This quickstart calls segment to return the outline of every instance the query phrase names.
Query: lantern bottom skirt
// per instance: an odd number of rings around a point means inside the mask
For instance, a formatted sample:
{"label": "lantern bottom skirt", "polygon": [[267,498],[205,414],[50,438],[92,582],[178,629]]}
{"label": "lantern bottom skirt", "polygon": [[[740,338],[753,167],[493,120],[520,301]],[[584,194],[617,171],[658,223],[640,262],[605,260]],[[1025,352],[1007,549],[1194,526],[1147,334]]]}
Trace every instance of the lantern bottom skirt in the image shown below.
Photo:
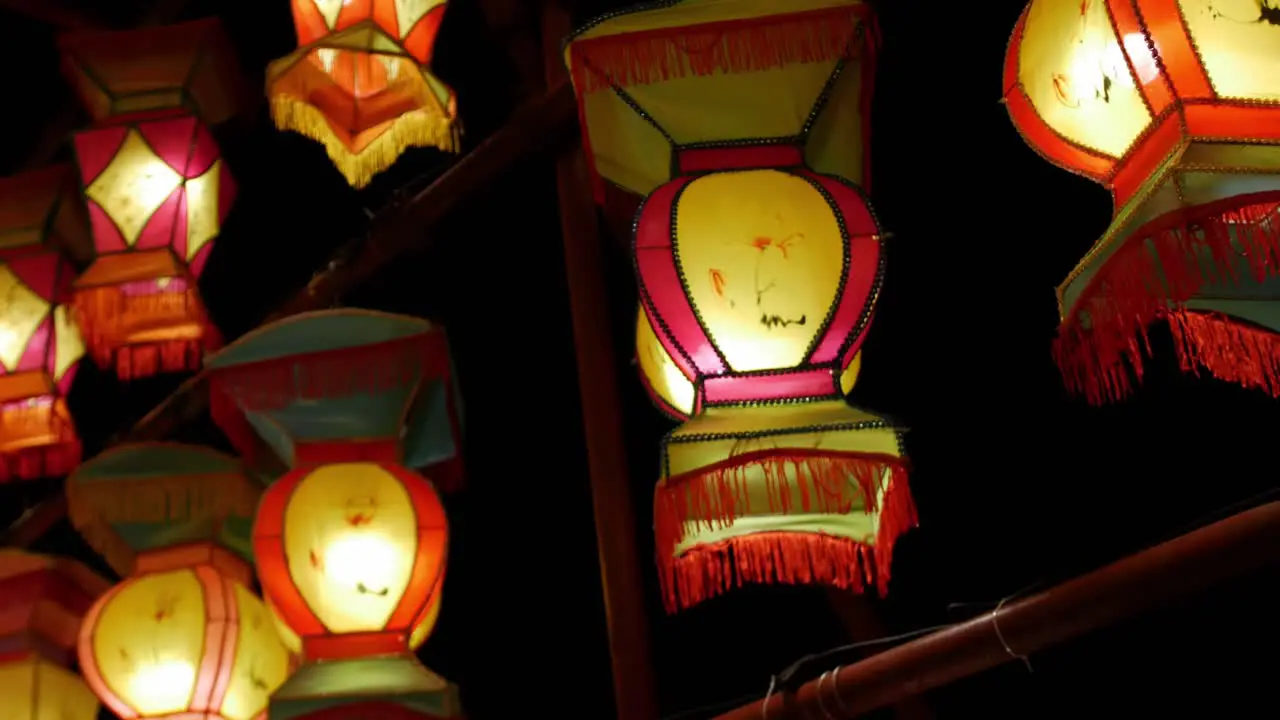
{"label": "lantern bottom skirt", "polygon": [[374,717],[385,720],[461,720],[463,716],[457,687],[422,665],[412,654],[399,656],[345,659],[303,665],[271,698],[268,715],[273,720],[343,720],[354,717]]}
{"label": "lantern bottom skirt", "polygon": [[68,474],[79,464],[82,454],[82,447],[65,401],[60,398],[39,398],[27,403],[13,403],[0,409],[0,482],[56,477]]}
{"label": "lantern bottom skirt", "polygon": [[777,408],[716,409],[681,426],[665,440],[663,457],[669,474],[657,487],[655,498],[655,539],[662,592],[668,612],[681,610],[745,584],[819,584],[857,592],[870,588],[887,593],[895,540],[918,523],[898,431],[879,418],[836,401]]}
{"label": "lantern bottom skirt", "polygon": [[101,368],[114,370],[120,379],[127,381],[163,373],[193,372],[201,368],[204,355],[221,347],[222,339],[216,327],[209,321],[198,288],[185,282],[173,290],[131,295],[123,286],[106,286],[77,289],[73,302],[91,354]]}
{"label": "lantern bottom skirt", "polygon": [[[1280,174],[1232,177],[1227,171],[1212,175],[1216,180],[1191,182],[1193,173],[1183,173],[1181,184],[1168,181],[1119,210],[1111,226],[1059,289],[1063,320],[1053,351],[1067,388],[1096,404],[1119,400],[1131,391],[1135,378],[1140,380],[1144,355],[1149,353],[1147,330],[1156,320],[1171,319],[1175,335],[1187,327],[1176,320],[1184,310],[1215,311],[1247,318],[1257,307],[1275,298],[1276,281],[1280,276]],[[1262,387],[1272,382],[1259,373],[1273,362],[1265,356],[1240,357],[1233,373],[1245,386]],[[1194,200],[1178,188],[1191,187],[1205,197]],[[1234,348],[1238,353],[1251,352],[1259,346],[1246,344]],[[1183,367],[1193,367],[1200,363],[1184,355]],[[1241,314],[1235,310],[1241,302],[1252,307]],[[1183,352],[1195,346],[1179,342]]]}

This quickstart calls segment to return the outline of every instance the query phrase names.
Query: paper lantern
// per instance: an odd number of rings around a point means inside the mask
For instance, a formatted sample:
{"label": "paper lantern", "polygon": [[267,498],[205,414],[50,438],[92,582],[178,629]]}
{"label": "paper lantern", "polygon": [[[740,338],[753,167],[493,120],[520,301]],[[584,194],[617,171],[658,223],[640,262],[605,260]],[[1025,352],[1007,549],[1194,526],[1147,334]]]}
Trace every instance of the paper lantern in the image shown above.
{"label": "paper lantern", "polygon": [[0,696],[4,701],[4,717],[8,720],[94,720],[98,713],[97,697],[71,669],[75,660],[74,651],[81,619],[93,602],[109,588],[108,582],[77,562],[26,553],[3,548],[0,552]]}
{"label": "paper lantern", "polygon": [[126,379],[198,368],[203,354],[221,344],[217,331],[209,322],[197,283],[234,198],[234,181],[207,126],[225,120],[232,111],[234,64],[227,40],[216,21],[201,21],[172,26],[120,32],[95,32],[67,36],[61,40],[65,69],[96,124],[74,136],[74,147],[98,257],[75,283],[74,306],[95,361]]}
{"label": "paper lantern", "polygon": [[270,693],[284,681],[291,668],[292,659],[276,634],[266,607],[249,589],[253,575],[245,561],[210,543],[193,543],[139,554],[134,573],[102,597],[89,611],[79,633],[79,658],[89,685],[118,717],[219,720],[263,720]]}
{"label": "paper lantern", "polygon": [[446,4],[444,0],[357,0],[339,3],[326,0],[293,0],[292,5],[299,50],[270,64],[267,71],[267,91],[274,120],[280,129],[296,131],[320,143],[351,186],[362,189],[378,173],[388,168],[410,147],[431,147],[452,152],[458,150],[460,138],[455,94],[427,69]]}
{"label": "paper lantern", "polygon": [[605,200],[605,182],[646,197],[636,217],[633,249],[642,306],[637,322],[637,359],[645,385],[661,409],[686,422],[663,441],[662,476],[655,494],[655,537],[665,602],[670,610],[687,607],[744,582],[819,583],[847,589],[887,588],[893,543],[915,520],[898,433],[887,421],[844,403],[858,375],[861,348],[883,280],[883,236],[859,185],[868,180],[866,148],[875,23],[868,7],[855,1],[808,0],[779,11],[775,3],[689,1],[609,14],[577,33],[566,48],[590,162],[597,175],[597,200]]}
{"label": "paper lantern", "polygon": [[234,342],[208,360],[216,419],[231,437],[242,437],[243,421],[294,468],[272,485],[261,501],[253,531],[254,551],[265,596],[308,662],[272,699],[271,718],[321,717],[320,709],[341,707],[345,713],[376,713],[367,703],[383,701],[417,717],[454,717],[460,714],[456,688],[419,664],[409,652],[425,641],[438,616],[447,550],[447,522],[433,484],[407,467],[449,468],[456,464],[458,423],[445,336],[424,320],[372,312],[343,310],[302,314],[268,325]]}
{"label": "paper lantern", "polygon": [[1153,320],[1208,309],[1215,313],[1175,324],[1176,333],[1199,327],[1198,336],[1178,345],[1185,366],[1208,365],[1210,370],[1249,385],[1274,386],[1278,368],[1273,350],[1228,340],[1257,318],[1254,311],[1215,329],[1216,319],[1236,313],[1238,301],[1218,306],[1213,298],[1224,286],[1265,283],[1275,276],[1280,249],[1280,230],[1273,219],[1280,202],[1280,76],[1272,70],[1280,61],[1280,27],[1268,2],[1249,0],[1034,0],[1019,19],[1005,59],[1006,104],[1014,123],[1027,142],[1051,162],[1103,184],[1112,192],[1116,210],[1111,225],[1058,289],[1063,321],[1055,352],[1068,386],[1097,402],[1122,396],[1131,386],[1130,372],[1140,376],[1146,329]]}
{"label": "paper lantern", "polygon": [[0,480],[21,480],[66,474],[81,460],[81,445],[65,399],[85,350],[79,331],[65,304],[76,271],[65,256],[86,259],[89,243],[82,210],[78,207],[73,177],[64,166],[0,179]]}

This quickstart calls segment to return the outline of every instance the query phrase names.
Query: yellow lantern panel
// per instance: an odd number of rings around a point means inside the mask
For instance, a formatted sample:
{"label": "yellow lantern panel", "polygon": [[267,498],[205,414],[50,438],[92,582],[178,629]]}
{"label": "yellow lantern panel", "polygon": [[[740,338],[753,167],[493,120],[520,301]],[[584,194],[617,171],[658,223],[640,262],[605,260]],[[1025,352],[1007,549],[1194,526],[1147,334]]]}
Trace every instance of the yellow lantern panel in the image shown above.
{"label": "yellow lantern panel", "polygon": [[254,720],[268,704],[271,692],[283,684],[291,670],[291,658],[288,650],[272,629],[273,620],[266,606],[244,586],[234,583],[233,589],[238,621],[235,661],[221,709],[221,715],[227,720]]}
{"label": "yellow lantern panel", "polygon": [[0,319],[0,360],[6,372],[14,372],[27,349],[29,340],[46,318],[50,309],[49,303],[29,288],[6,265],[0,265],[0,307],[4,307]]}
{"label": "yellow lantern panel", "polygon": [[798,366],[805,360],[838,296],[844,274],[845,239],[826,199],[818,189],[800,177],[770,170],[710,174],[690,182],[677,204],[674,244],[680,269],[691,302],[709,336],[734,372],[745,372]]}
{"label": "yellow lantern panel", "polygon": [[135,129],[130,129],[118,151],[107,166],[86,189],[86,195],[100,206],[116,224],[126,244],[132,247],[148,222],[159,208],[182,183],[183,177],[159,157]]}
{"label": "yellow lantern panel", "polygon": [[342,463],[320,467],[301,480],[291,496],[284,518],[284,547],[291,579],[316,618],[332,633],[369,632],[383,630],[412,579],[418,543],[418,529],[411,497],[396,477],[374,463]]}
{"label": "yellow lantern panel", "polygon": [[207,609],[203,586],[193,570],[186,569],[148,575],[128,581],[102,609],[95,625],[91,642],[94,661],[99,673],[112,694],[144,716],[177,713],[187,710],[192,700],[203,658]]}
{"label": "yellow lantern panel", "polygon": [[691,415],[694,409],[695,389],[693,384],[676,365],[659,340],[643,308],[638,311],[636,335],[636,356],[639,367],[650,389],[664,402],[683,415]]}
{"label": "yellow lantern panel", "polygon": [[1280,11],[1271,0],[1179,0],[1179,7],[1186,26],[1214,90],[1223,97],[1257,100],[1280,100],[1280,19]]}
{"label": "yellow lantern panel", "polygon": [[0,716],[5,720],[95,720],[98,714],[99,700],[79,676],[55,664],[36,656],[31,656],[22,660],[0,663]]}
{"label": "yellow lantern panel", "polygon": [[[1018,79],[1036,111],[1053,130],[1075,143],[1115,157],[1122,156],[1152,121],[1152,117],[1137,85],[1106,8],[1106,0],[1039,0],[1030,4],[1022,40]],[[1156,80],[1159,72],[1154,65],[1148,68],[1136,67],[1144,83]],[[1124,37],[1123,43],[1138,43],[1145,49],[1146,39],[1140,34]],[[1063,43],[1064,28],[1071,28],[1072,42]],[[1141,58],[1145,53],[1132,53]]]}

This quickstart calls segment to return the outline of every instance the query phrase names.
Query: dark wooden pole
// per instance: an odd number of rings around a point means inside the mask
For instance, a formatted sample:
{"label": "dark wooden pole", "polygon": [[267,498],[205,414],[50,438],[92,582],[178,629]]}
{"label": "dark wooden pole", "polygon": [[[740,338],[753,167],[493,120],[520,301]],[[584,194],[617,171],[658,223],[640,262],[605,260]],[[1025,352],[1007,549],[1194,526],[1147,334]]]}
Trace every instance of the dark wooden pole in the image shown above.
{"label": "dark wooden pole", "polygon": [[[599,225],[590,192],[584,153],[579,145],[557,159],[556,174],[586,444],[613,675],[617,719],[621,720],[657,720],[658,713],[651,665],[647,615],[638,558],[618,389],[618,369],[612,348]],[[569,16],[554,2],[545,2],[542,41],[547,83],[552,86],[568,81],[560,50],[560,41],[571,32]]]}
{"label": "dark wooden pole", "polygon": [[1023,657],[1231,579],[1280,563],[1280,502],[1273,502],[1221,521],[1126,558],[1025,599],[1009,603],[981,617],[919,639],[807,682],[793,694],[776,694],[719,716],[716,720],[782,720],[786,718],[852,718],[900,700]]}

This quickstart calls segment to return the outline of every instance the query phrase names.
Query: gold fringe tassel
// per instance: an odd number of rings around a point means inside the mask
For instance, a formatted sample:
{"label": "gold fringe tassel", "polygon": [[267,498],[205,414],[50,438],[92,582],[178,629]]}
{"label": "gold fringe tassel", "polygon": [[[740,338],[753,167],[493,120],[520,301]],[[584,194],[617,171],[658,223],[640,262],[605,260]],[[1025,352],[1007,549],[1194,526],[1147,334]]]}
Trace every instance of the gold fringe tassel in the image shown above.
{"label": "gold fringe tassel", "polygon": [[114,529],[114,523],[179,523],[200,520],[220,520],[232,516],[253,517],[262,490],[245,476],[237,473],[123,478],[94,481],[68,481],[65,491],[70,521],[89,544],[121,575],[130,574],[136,553]]}
{"label": "gold fringe tassel", "polygon": [[333,130],[326,116],[313,105],[299,98],[284,94],[277,94],[270,99],[271,115],[278,129],[297,132],[323,145],[332,162],[353,188],[360,189],[368,185],[374,176],[390,167],[410,147],[432,147],[449,152],[457,152],[461,144],[461,132],[454,120],[446,115],[424,109],[412,111],[398,117],[377,137],[359,152],[353,152]]}

